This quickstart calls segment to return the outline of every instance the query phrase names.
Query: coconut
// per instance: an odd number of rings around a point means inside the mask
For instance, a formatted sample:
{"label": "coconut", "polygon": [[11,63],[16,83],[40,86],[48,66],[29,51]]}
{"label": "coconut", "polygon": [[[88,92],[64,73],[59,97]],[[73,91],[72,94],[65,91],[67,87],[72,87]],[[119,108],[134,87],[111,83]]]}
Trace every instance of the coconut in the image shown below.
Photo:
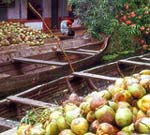
{"label": "coconut", "polygon": [[115,118],[116,124],[120,127],[122,127],[130,125],[132,123],[133,115],[130,109],[128,108],[118,108],[117,113],[116,111]]}
{"label": "coconut", "polygon": [[98,127],[100,123],[99,124],[98,120],[94,120],[90,125],[89,130],[90,132],[95,133],[96,133]]}
{"label": "coconut", "polygon": [[77,118],[75,118],[71,123],[71,129],[74,133],[78,135],[82,135],[86,133],[87,132],[88,132],[89,125],[87,120],[85,118],[81,117]]}
{"label": "coconut", "polygon": [[138,133],[149,134],[150,134],[150,118],[149,117],[146,117],[142,118],[136,121],[135,124],[135,129]]}
{"label": "coconut", "polygon": [[70,130],[72,129],[64,129],[66,130],[62,130],[58,135],[77,135],[75,134]]}
{"label": "coconut", "polygon": [[137,104],[140,110],[142,110],[144,112],[148,112],[146,111],[150,109],[150,94],[148,94],[142,97],[142,98],[137,101]]}
{"label": "coconut", "polygon": [[55,120],[52,121],[47,125],[46,130],[46,135],[58,135],[59,131],[57,124]]}
{"label": "coconut", "polygon": [[58,118],[56,122],[59,130],[59,131],[63,131],[62,130],[70,128],[69,127],[69,126],[66,122],[65,117],[61,116],[59,117]]}
{"label": "coconut", "polygon": [[70,111],[71,111],[77,108],[78,107],[74,104],[69,102],[69,103],[64,104],[63,107],[65,112]]}
{"label": "coconut", "polygon": [[106,99],[103,98],[98,96],[95,96],[95,98],[93,98],[90,105],[92,111],[93,110],[94,111],[99,107],[107,103]]}
{"label": "coconut", "polygon": [[150,75],[150,70],[149,69],[145,69],[143,70],[138,74],[143,75]]}
{"label": "coconut", "polygon": [[80,116],[81,115],[80,112],[80,108],[77,108],[71,111],[67,111],[65,114],[65,119],[67,124],[70,125],[71,125],[72,120]]}
{"label": "coconut", "polygon": [[140,110],[137,112],[136,119],[137,120],[141,118],[146,117],[146,114],[141,110]]}
{"label": "coconut", "polygon": [[108,104],[115,112],[118,108],[118,104],[117,103],[112,101],[108,101]]}
{"label": "coconut", "polygon": [[102,91],[98,92],[98,96],[99,96],[107,100],[111,99],[111,93],[107,90],[100,90]]}
{"label": "coconut", "polygon": [[121,129],[121,131],[131,134],[133,134],[133,133],[135,129],[134,128],[134,124],[132,123],[128,126],[126,126]]}
{"label": "coconut", "polygon": [[80,107],[81,111],[81,114],[84,116],[86,116],[88,113],[89,112],[91,111],[90,104],[89,102],[82,102],[79,107]]}
{"label": "coconut", "polygon": [[113,101],[118,102],[123,101],[130,102],[132,100],[132,96],[130,92],[126,90],[122,90],[118,92],[119,93],[114,94],[113,99]]}
{"label": "coconut", "polygon": [[87,121],[90,123],[94,121],[95,119],[95,112],[93,111],[92,111],[88,112],[88,114],[86,116]]}
{"label": "coconut", "polygon": [[96,134],[97,135],[102,135],[107,134],[112,135],[116,135],[118,131],[118,129],[112,125],[108,123],[102,123],[100,124],[99,125],[97,129]]}
{"label": "coconut", "polygon": [[104,122],[113,123],[114,122],[115,114],[114,110],[110,107],[107,105],[103,105],[103,106],[99,108],[95,111],[95,115],[96,119],[100,122]]}
{"label": "coconut", "polygon": [[53,111],[50,115],[50,120],[57,120],[59,116],[61,116],[63,114],[62,111],[57,110]]}
{"label": "coconut", "polygon": [[134,98],[138,98],[138,99],[142,97],[146,94],[146,92],[145,88],[141,85],[137,83],[135,83],[133,84],[128,86],[128,90],[132,95]]}

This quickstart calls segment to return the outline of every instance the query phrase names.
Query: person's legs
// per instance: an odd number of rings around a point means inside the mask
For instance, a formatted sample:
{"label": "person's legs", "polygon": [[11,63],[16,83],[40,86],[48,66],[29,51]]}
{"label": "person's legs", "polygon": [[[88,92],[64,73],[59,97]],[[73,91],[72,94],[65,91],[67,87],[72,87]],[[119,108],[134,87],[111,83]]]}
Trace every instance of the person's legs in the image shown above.
{"label": "person's legs", "polygon": [[68,36],[74,36],[75,35],[75,31],[74,31],[70,29],[68,32]]}

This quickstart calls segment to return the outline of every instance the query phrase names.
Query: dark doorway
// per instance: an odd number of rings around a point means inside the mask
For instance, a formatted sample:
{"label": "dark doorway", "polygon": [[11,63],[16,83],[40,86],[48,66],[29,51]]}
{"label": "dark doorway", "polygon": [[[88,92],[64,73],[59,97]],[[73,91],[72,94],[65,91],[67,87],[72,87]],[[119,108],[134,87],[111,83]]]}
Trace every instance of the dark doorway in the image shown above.
{"label": "dark doorway", "polygon": [[75,16],[74,15],[75,5],[72,5],[70,8],[69,12],[68,10],[69,17],[74,18]]}
{"label": "dark doorway", "polygon": [[52,20],[52,24],[51,22],[52,28],[56,29],[54,28],[58,28],[58,0],[52,0],[51,9],[52,14],[51,12]]}
{"label": "dark doorway", "polygon": [[[42,2],[43,4],[42,0],[28,0],[28,3],[32,3],[31,4],[38,12],[38,14],[39,12],[41,16],[42,14],[42,9],[43,11],[42,4],[43,6]],[[39,19],[39,16],[36,14],[34,12],[29,6],[28,4],[27,15],[29,20],[32,19]]]}
{"label": "dark doorway", "polygon": [[0,21],[6,21],[8,19],[7,16],[7,8],[0,8]]}

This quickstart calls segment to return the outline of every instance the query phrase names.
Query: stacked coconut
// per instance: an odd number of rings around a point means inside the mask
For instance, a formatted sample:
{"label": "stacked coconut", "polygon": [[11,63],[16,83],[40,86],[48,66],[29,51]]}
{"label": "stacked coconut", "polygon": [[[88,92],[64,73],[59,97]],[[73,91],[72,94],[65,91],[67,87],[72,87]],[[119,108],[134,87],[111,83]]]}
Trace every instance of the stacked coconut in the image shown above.
{"label": "stacked coconut", "polygon": [[0,46],[6,46],[14,44],[19,44],[36,45],[40,45],[44,44],[44,40],[48,38],[51,38],[52,36],[48,34],[44,33],[40,30],[33,29],[24,25],[24,24],[19,23],[5,22],[4,21],[0,23]]}
{"label": "stacked coconut", "polygon": [[150,70],[144,70],[139,73],[126,77],[119,79],[112,85],[107,88],[107,90],[99,91],[95,91],[91,93],[84,97],[79,96],[75,93],[70,95],[69,98],[64,101],[62,105],[52,107],[48,109],[42,109],[32,110],[28,112],[26,116],[22,119],[21,123],[17,131],[17,135],[134,135],[150,135],[150,93],[149,95],[150,87]]}

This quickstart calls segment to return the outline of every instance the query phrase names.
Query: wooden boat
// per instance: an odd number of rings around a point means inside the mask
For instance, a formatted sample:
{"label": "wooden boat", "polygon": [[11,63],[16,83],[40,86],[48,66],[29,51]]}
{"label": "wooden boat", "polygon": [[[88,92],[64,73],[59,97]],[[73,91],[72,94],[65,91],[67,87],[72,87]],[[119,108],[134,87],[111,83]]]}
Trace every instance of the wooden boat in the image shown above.
{"label": "wooden boat", "polygon": [[[57,45],[56,40],[50,39],[48,39],[46,40],[44,45],[36,46],[30,46],[26,44],[16,44],[8,46],[0,46],[0,63],[9,62],[7,61],[12,61],[13,57],[29,57],[31,56],[40,54],[50,52],[52,48],[53,47]],[[84,39],[80,38],[78,39],[70,39],[61,41],[62,44],[60,45],[65,49],[78,48],[82,46],[86,46],[87,42]],[[96,41],[94,40],[92,40],[87,43],[94,44],[95,44]]]}
{"label": "wooden boat", "polygon": [[[1,63],[0,66],[0,97],[3,97],[8,95],[9,94],[13,94],[15,93],[45,82],[50,81],[63,76],[66,75],[70,74],[72,71],[66,57],[62,51],[58,50],[59,51],[53,51],[36,55],[29,57],[13,57],[13,60],[9,62]],[[69,59],[70,62],[72,66],[75,71],[81,70],[90,66],[94,64],[99,63],[101,62],[101,58],[103,54],[107,47],[109,40],[109,38],[105,38],[105,40],[100,43],[100,42],[91,43],[87,44],[82,44],[82,46],[75,48],[65,50],[65,53]]]}
{"label": "wooden boat", "polygon": [[61,103],[73,92],[74,92],[81,96],[85,95],[94,90],[101,90],[105,89],[108,85],[114,83],[116,80],[124,75],[126,76],[129,75],[136,73],[144,69],[150,69],[150,54],[139,56],[138,56],[127,59],[120,60],[115,62],[103,65],[98,66],[93,68],[78,72],[74,72],[72,75],[66,76],[50,82],[44,84],[38,85],[37,86],[20,93],[13,96],[9,96],[6,100],[0,101],[0,124],[1,130],[4,129],[4,130],[15,127],[19,123],[16,121],[20,120],[25,113],[28,109],[32,109],[35,107],[46,107],[55,106],[57,102],[57,104]]}
{"label": "wooden boat", "polygon": [[[32,55],[44,53],[49,52],[54,45],[55,47],[57,43],[56,39],[52,38],[48,38],[44,40],[44,44],[42,45],[31,45],[20,43],[22,44],[12,44],[8,46],[0,46],[0,57],[4,57],[2,58],[0,58],[0,63],[2,63],[6,61],[10,61],[12,57],[16,57],[20,56],[25,57],[32,56]],[[86,40],[82,38],[83,34],[82,36],[83,31],[79,31],[81,32],[77,32],[75,37],[64,35],[56,33],[56,35],[60,40],[64,49],[67,49],[72,48],[73,45],[75,45],[79,47],[87,43]],[[90,40],[92,41],[87,41],[90,43],[94,43],[93,39]]]}

